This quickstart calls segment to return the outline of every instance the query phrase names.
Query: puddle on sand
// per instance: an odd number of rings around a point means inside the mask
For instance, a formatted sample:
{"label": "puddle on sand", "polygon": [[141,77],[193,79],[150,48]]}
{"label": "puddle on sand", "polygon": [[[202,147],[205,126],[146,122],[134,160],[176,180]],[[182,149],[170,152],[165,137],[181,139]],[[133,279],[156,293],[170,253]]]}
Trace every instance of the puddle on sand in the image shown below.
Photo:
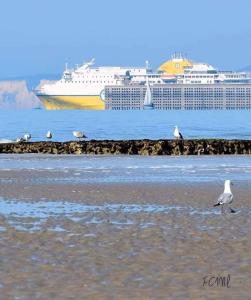
{"label": "puddle on sand", "polygon": [[[32,231],[46,230],[60,232],[66,231],[64,227],[63,223],[68,221],[85,225],[91,225],[108,224],[116,226],[120,229],[127,226],[136,225],[142,228],[146,228],[158,225],[158,218],[166,215],[175,216],[177,215],[200,219],[211,216],[216,217],[220,214],[219,210],[211,209],[196,208],[189,206],[166,205],[150,204],[111,204],[105,203],[101,205],[89,205],[82,203],[77,203],[65,201],[37,201],[29,202],[14,200],[7,200],[0,197],[0,207],[1,215],[8,220],[8,224],[18,230]],[[7,229],[2,225],[0,228],[1,232]],[[49,227],[45,224],[49,221],[52,223]]]}
{"label": "puddle on sand", "polygon": [[0,210],[2,215],[13,215],[21,217],[46,218],[50,216],[62,215],[62,214],[69,217],[77,213],[79,214],[84,213],[98,213],[102,212],[109,213],[127,213],[129,214],[146,213],[152,214],[157,213],[168,213],[172,210],[179,211],[185,211],[191,214],[219,214],[219,212],[214,209],[200,209],[189,206],[166,205],[150,204],[107,204],[107,203],[100,205],[89,205],[65,201],[39,201],[29,202],[14,200],[6,200],[0,198]]}

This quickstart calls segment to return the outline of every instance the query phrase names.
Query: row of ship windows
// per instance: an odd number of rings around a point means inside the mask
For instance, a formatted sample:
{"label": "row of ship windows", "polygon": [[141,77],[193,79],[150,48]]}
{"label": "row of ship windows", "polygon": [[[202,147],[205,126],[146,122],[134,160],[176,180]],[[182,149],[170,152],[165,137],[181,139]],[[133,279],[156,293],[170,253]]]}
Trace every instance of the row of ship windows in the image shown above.
{"label": "row of ship windows", "polygon": [[[251,92],[251,88],[224,88],[226,89],[220,88],[213,88],[215,89],[209,88],[152,88],[150,89],[154,92],[179,92],[181,93],[182,91],[187,92],[195,92],[193,91],[200,92],[225,92],[223,91],[230,92]],[[146,89],[144,88],[129,88],[113,87],[107,89],[113,92],[115,91],[118,92],[125,91],[129,92],[134,91],[143,91]]]}
{"label": "row of ship windows", "polygon": [[185,78],[183,79],[190,78],[211,78],[209,79],[214,78],[215,78],[218,76],[216,75],[180,75],[180,78]]}
{"label": "row of ship windows", "polygon": [[135,102],[137,101],[125,101],[127,102],[116,100],[118,101],[114,100],[116,101],[106,101],[106,103],[110,103],[117,104],[115,103],[119,104],[117,103],[122,104],[124,104],[137,105],[142,102],[140,101]]}
{"label": "row of ship windows", "polygon": [[121,96],[105,97],[108,99],[120,99],[129,100],[134,99],[132,100],[141,99],[144,97],[140,97],[140,95],[136,96],[126,97]]}
{"label": "row of ship windows", "polygon": [[111,107],[107,106],[106,105],[106,109],[113,109],[113,110],[115,109],[120,110],[124,110],[137,109],[141,109],[142,106],[133,106],[135,107],[129,106],[109,106]]}
{"label": "row of ship windows", "polygon": [[187,83],[198,84],[205,83],[210,84],[214,82],[209,80],[208,80],[205,82],[193,80],[189,81],[187,80],[184,82],[182,81],[177,83],[186,83],[189,84]]}
{"label": "row of ship windows", "polygon": [[[174,96],[174,97],[177,96],[179,97],[184,96],[201,97],[208,96],[206,97],[223,96],[247,96],[251,96],[251,92],[238,92],[234,93],[230,92],[224,93],[219,92],[211,93],[202,92],[198,93],[184,92],[186,93],[164,93],[154,92],[153,91],[152,96],[158,97],[169,96],[167,97]],[[144,97],[145,93],[146,92],[141,93],[137,92],[126,93],[128,92],[112,93],[106,92],[106,96],[107,95],[111,97],[116,96],[122,96],[126,97],[143,95]]]}
{"label": "row of ship windows", "polygon": [[[81,78],[90,79],[97,78],[95,79],[100,78],[114,78],[114,76],[112,75],[96,76],[83,76],[77,75],[79,76],[74,76],[69,78],[75,78],[73,79],[77,78]],[[67,75],[66,77],[68,77]]]}
{"label": "row of ship windows", "polygon": [[[180,103],[169,103],[165,105],[161,105],[157,103],[154,103],[154,107],[156,108],[161,107],[161,108],[168,107],[208,107],[251,107],[251,106],[250,102],[249,105],[246,105],[242,103],[200,103],[194,104],[196,105],[189,103],[182,104]],[[111,108],[115,107],[119,108],[142,107],[143,105],[143,103],[138,103],[137,105],[131,106],[130,103],[128,103],[122,106],[118,103],[119,106],[113,103],[114,104],[106,104],[106,107],[110,107]]]}
{"label": "row of ship windows", "polygon": [[214,107],[212,106],[225,107],[233,106],[240,107],[251,107],[251,103],[247,104],[243,103],[235,103],[230,102],[228,103],[182,103],[184,104],[178,103],[169,103],[165,105],[161,105],[161,104],[154,103],[155,108],[156,107],[175,106],[173,105],[178,106],[176,105],[183,107],[189,107],[187,106],[194,107]]}
{"label": "row of ship windows", "polygon": [[143,89],[137,88],[133,89],[121,88],[123,89],[119,88],[113,88],[115,87],[109,89],[108,87],[108,91],[112,93],[116,93],[116,92],[118,93],[125,92],[129,93],[134,92],[143,92]]}
{"label": "row of ship windows", "polygon": [[143,94],[138,91],[130,91],[132,92],[123,91],[121,92],[109,92],[106,94],[111,95],[133,95],[137,94],[138,95]]}
{"label": "row of ship windows", "polygon": [[[212,94],[204,93],[193,93],[195,94],[189,93],[185,93],[183,96],[183,97],[187,98],[188,97],[193,98],[191,97],[198,98],[204,97],[211,98],[219,97],[222,98],[224,97],[229,98],[234,98],[232,97],[240,98],[244,97],[251,98],[251,93],[235,93],[237,94],[229,93],[225,94],[219,93]],[[137,98],[141,96],[145,96],[145,94],[137,93],[129,93],[131,94],[125,93],[107,93],[105,94],[107,98]],[[164,94],[154,93],[151,95],[155,98],[166,98],[164,97],[170,98],[172,97],[177,98],[181,98],[183,94]]]}
{"label": "row of ship windows", "polygon": [[[181,106],[172,105],[168,106],[164,106],[166,107],[160,106],[155,106],[155,109],[188,109],[192,110],[196,109],[196,110],[215,109],[228,109],[226,110],[235,109],[250,109],[251,107],[231,105],[227,106],[216,106],[218,105],[212,106],[203,106],[205,105],[199,106],[195,106],[197,107],[191,106]],[[131,106],[125,107],[120,107],[122,106],[117,107],[111,106],[112,107],[107,106],[106,109],[117,110],[126,110],[137,109],[139,110],[143,108],[142,106],[138,106],[132,107]]]}
{"label": "row of ship windows", "polygon": [[[223,96],[225,95],[184,95],[183,99],[184,98],[213,98],[211,99],[218,98],[250,98],[251,100],[251,95],[229,95]],[[175,96],[169,95],[163,96],[153,95],[154,100],[156,98],[181,98],[181,96]],[[122,96],[121,98],[123,98]]]}
{"label": "row of ship windows", "polygon": [[[198,95],[203,94],[212,95],[217,94],[221,95],[225,93],[221,92],[215,91],[194,91],[196,92],[190,91],[185,91],[184,94],[187,95],[194,95],[192,94]],[[233,95],[238,94],[242,95],[247,94],[251,94],[251,91],[235,91],[237,92],[226,91],[225,95]],[[167,93],[163,93],[158,91],[153,91],[152,94],[155,95],[170,95],[172,94],[171,92]],[[180,95],[181,93],[174,92],[173,94],[176,94]]]}
{"label": "row of ship windows", "polygon": [[222,97],[225,95],[223,94],[184,94],[184,97]]}
{"label": "row of ship windows", "polygon": [[[184,101],[217,101],[217,100],[221,101],[225,100],[226,101],[236,101],[234,100],[241,101],[251,101],[251,98],[237,97],[231,97],[227,98],[217,97],[213,98],[207,97],[201,97],[199,98],[184,98]],[[139,98],[132,98],[126,99],[119,97],[116,97],[112,98],[106,98],[108,102],[109,101],[120,101],[124,102],[133,101],[139,101],[143,98],[137,97]],[[175,97],[177,98],[156,98],[152,100],[155,101],[160,101],[158,102],[167,101],[183,101],[181,100],[183,99]]]}
{"label": "row of ship windows", "polygon": [[[183,101],[185,102],[177,101],[170,101],[166,102],[160,101],[153,101],[154,105],[166,105],[170,104],[189,105],[193,104],[194,105],[198,105],[203,103],[203,105],[223,105],[223,101],[206,101],[200,100],[202,101]],[[141,101],[133,102],[126,101],[128,102],[120,101],[106,101],[107,105],[126,105],[135,106],[140,105]],[[245,105],[251,105],[251,102],[249,101],[227,101],[224,103],[228,104]]]}
{"label": "row of ship windows", "polygon": [[[151,88],[152,91],[155,92],[167,93],[176,92],[180,93],[185,92],[231,92],[250,92],[251,94],[251,88],[224,88],[226,89],[220,88],[194,88],[190,87],[192,88]],[[117,92],[122,93],[120,92],[125,91],[129,93],[133,91],[143,92],[146,89],[144,88],[129,88],[114,87],[110,88],[106,88],[110,91],[108,92]]]}
{"label": "row of ship windows", "polygon": [[[232,101],[245,102],[251,102],[251,99],[235,98],[226,99],[222,98],[209,99],[207,98],[201,98],[197,99],[193,98],[194,99],[184,99],[183,102],[201,102],[205,101],[212,102],[221,102],[225,101],[228,102]],[[175,101],[182,102],[182,100],[180,98],[179,100],[171,98],[168,98],[164,99],[154,99],[153,102],[165,103]],[[123,103],[123,100],[119,100],[122,101]],[[140,99],[137,100],[140,101]]]}
{"label": "row of ship windows", "polygon": [[154,105],[155,108],[159,108],[172,107],[183,107],[187,108],[190,107],[192,109],[196,108],[196,109],[200,107],[203,108],[208,108],[208,107],[212,108],[216,107],[221,108],[234,107],[238,108],[242,107],[243,108],[247,108],[247,107],[251,108],[251,105],[247,106],[243,104],[241,105],[237,105],[230,103],[231,104],[223,105],[216,104],[210,105],[201,104],[199,105],[168,105],[164,106],[158,105]]}
{"label": "row of ship windows", "polygon": [[60,81],[63,83],[70,83],[68,84],[73,83],[84,83],[88,84],[91,83],[104,84],[102,83],[106,84],[104,83],[110,84],[114,84],[117,82],[115,81]]}
{"label": "row of ship windows", "polygon": [[[187,93],[193,93],[198,94],[203,93],[207,93],[211,94],[216,93],[224,93],[224,90],[220,89],[213,89],[215,90],[209,89],[184,89],[184,91],[171,89],[167,90],[159,89],[156,88],[152,90],[152,93],[167,94],[178,93],[176,94]],[[251,89],[227,89],[226,88],[225,93],[230,94],[235,94],[237,93],[242,94],[247,93],[251,94]],[[144,92],[145,90],[136,89],[134,90],[128,90],[124,89],[124,90],[113,88],[108,92],[113,93],[122,93],[122,92],[130,94],[131,93],[136,92],[141,93],[139,92]]]}
{"label": "row of ship windows", "polygon": [[[179,78],[185,78],[183,79],[190,78],[207,78],[211,79],[212,78],[216,78],[220,76],[212,74],[210,75],[190,75],[184,74],[186,75],[180,75]],[[228,78],[237,79],[243,78],[247,78],[245,76],[243,77],[244,76],[234,75],[227,75],[224,77]]]}

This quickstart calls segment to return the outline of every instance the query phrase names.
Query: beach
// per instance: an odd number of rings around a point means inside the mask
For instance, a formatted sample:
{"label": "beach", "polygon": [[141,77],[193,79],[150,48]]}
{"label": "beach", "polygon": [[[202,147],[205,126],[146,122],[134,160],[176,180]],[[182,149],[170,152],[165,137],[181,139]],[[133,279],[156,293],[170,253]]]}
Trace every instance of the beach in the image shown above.
{"label": "beach", "polygon": [[[236,157],[234,168],[229,157],[221,157],[221,165],[216,158],[199,159],[171,158],[164,161],[160,158],[101,157],[14,155],[3,155],[1,169],[0,227],[1,237],[0,299],[210,299],[248,299],[250,292],[250,239],[251,235],[250,216],[250,199],[251,187],[249,183],[249,156]],[[221,215],[220,209],[212,207],[223,189],[223,178],[217,176],[218,172],[232,179],[235,198],[234,207],[238,213]],[[208,278],[230,275],[229,286],[210,286],[204,283],[205,275]],[[176,174],[175,181],[170,179]]]}
{"label": "beach", "polygon": [[0,101],[0,300],[251,300],[251,90],[250,21],[251,1],[178,1],[80,1],[27,1],[2,1],[0,25],[1,38]]}

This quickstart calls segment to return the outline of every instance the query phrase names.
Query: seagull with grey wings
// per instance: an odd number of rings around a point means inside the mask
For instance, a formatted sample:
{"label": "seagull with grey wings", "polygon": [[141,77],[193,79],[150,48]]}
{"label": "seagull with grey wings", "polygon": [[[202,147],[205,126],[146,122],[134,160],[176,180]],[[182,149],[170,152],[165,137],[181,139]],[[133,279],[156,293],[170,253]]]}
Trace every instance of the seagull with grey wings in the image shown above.
{"label": "seagull with grey wings", "polygon": [[178,139],[184,140],[183,139],[183,137],[181,133],[178,128],[178,126],[173,127],[175,128],[173,133],[175,138]]}
{"label": "seagull with grey wings", "polygon": [[83,139],[87,138],[85,134],[81,131],[73,131],[73,136],[77,138],[80,142],[81,139]]}
{"label": "seagull with grey wings", "polygon": [[27,143],[31,138],[31,134],[30,133],[26,133],[23,138]]}
{"label": "seagull with grey wings", "polygon": [[233,185],[233,183],[229,180],[225,180],[224,187],[224,192],[220,195],[216,204],[214,204],[214,207],[219,206],[221,206],[221,212],[224,213],[224,205],[228,205],[228,207],[231,213],[235,213],[236,211],[230,207],[230,205],[233,201],[233,195],[231,191],[231,185]]}

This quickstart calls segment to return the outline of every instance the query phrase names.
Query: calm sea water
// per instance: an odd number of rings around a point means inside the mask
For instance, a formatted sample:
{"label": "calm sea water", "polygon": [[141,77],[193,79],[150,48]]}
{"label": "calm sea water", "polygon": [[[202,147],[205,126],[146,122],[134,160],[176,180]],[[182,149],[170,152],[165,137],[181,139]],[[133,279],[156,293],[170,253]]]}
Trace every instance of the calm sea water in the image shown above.
{"label": "calm sea water", "polygon": [[22,110],[0,110],[0,139],[15,139],[21,136],[27,132],[31,132],[33,140],[44,140],[46,131],[51,130],[54,135],[54,140],[63,141],[72,139],[72,130],[83,130],[90,139],[140,139],[145,138],[152,139],[173,138],[172,134],[174,125],[178,125],[185,138],[204,138],[249,139],[251,136],[251,111],[154,111],[80,111],[74,110],[70,111]]}

